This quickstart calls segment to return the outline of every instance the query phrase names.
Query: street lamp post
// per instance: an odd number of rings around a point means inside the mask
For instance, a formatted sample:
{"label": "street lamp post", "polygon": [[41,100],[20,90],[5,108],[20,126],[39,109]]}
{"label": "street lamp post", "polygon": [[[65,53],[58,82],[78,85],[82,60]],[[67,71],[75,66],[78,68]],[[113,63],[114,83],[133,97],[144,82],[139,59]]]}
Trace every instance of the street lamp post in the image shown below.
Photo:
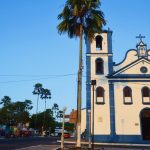
{"label": "street lamp post", "polygon": [[91,149],[91,109],[88,109],[88,113],[89,123],[89,129],[88,133],[89,143],[89,149]]}
{"label": "street lamp post", "polygon": [[94,150],[94,103],[95,105],[94,100],[94,86],[96,86],[96,80],[91,80],[91,82],[93,93],[93,97],[92,110],[92,150]]}
{"label": "street lamp post", "polygon": [[61,141],[61,149],[63,150],[64,148],[64,130],[65,116],[65,112],[67,108],[65,106],[63,109],[63,119],[62,128]]}

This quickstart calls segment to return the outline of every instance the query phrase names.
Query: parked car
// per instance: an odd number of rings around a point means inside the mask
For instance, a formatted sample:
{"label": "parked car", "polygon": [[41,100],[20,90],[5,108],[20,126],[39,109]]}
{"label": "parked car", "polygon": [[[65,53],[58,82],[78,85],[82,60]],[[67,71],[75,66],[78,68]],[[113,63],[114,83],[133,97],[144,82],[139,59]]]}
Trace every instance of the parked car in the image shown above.
{"label": "parked car", "polygon": [[20,136],[23,137],[28,137],[32,135],[32,132],[26,128],[23,128],[20,132]]}
{"label": "parked car", "polygon": [[[65,131],[64,132],[64,138],[70,138],[71,136],[69,132]],[[59,133],[58,136],[61,137],[62,133]]]}
{"label": "parked car", "polygon": [[69,134],[71,133],[65,132],[64,134],[64,138],[70,138],[71,135]]}

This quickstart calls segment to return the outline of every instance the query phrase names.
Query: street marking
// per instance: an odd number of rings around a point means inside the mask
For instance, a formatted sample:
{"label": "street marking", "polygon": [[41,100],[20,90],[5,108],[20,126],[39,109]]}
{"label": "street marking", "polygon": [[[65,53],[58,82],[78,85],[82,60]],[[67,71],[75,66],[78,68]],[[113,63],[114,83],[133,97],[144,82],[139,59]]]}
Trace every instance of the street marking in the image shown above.
{"label": "street marking", "polygon": [[28,148],[33,148],[38,147],[43,145],[37,145],[35,146],[31,146],[23,148],[15,149],[18,150],[26,150]]}
{"label": "street marking", "polygon": [[53,150],[55,150],[61,146],[57,145],[37,145],[35,146],[31,146],[23,148],[15,149],[16,150],[30,150],[34,149],[39,150],[43,149],[44,150],[47,146],[49,148],[53,148]]}

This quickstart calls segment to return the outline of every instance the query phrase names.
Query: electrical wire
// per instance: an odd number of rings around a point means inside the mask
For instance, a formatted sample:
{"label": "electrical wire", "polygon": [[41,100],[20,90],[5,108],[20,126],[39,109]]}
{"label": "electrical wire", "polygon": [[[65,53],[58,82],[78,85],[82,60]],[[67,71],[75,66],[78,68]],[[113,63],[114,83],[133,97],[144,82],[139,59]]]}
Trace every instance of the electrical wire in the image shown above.
{"label": "electrical wire", "polygon": [[[26,82],[40,80],[50,79],[59,78],[71,76],[77,76],[77,73],[73,73],[75,74],[71,74],[57,75],[43,75],[48,77],[46,77],[33,79],[29,79],[17,80],[3,81],[0,81],[0,84],[7,83],[11,83]],[[24,76],[30,77],[28,76],[33,77],[31,74],[31,76],[29,75],[0,75],[1,76],[12,76],[19,77],[17,76],[22,77],[26,77]],[[38,76],[40,75],[36,75],[34,76]]]}

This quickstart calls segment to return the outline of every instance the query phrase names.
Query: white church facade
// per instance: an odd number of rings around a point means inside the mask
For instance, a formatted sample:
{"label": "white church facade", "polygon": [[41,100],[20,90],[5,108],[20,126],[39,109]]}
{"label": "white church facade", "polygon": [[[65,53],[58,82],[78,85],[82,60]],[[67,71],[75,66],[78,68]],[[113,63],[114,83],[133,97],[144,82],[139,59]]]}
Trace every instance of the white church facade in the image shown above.
{"label": "white church facade", "polygon": [[[92,80],[96,81],[96,85],[94,87],[94,91],[90,84],[86,84],[86,108],[91,111],[91,119],[92,121],[92,109],[94,105],[94,142],[113,142],[136,143],[150,143],[150,50],[147,49],[147,45],[142,41],[142,36],[139,36],[140,40],[135,49],[128,50],[122,62],[117,64],[113,62],[112,41],[112,31],[108,30],[104,30],[101,34],[97,34],[95,39],[92,43],[86,42],[87,47],[86,56],[86,77],[87,83],[91,83]],[[88,112],[87,110],[86,124],[87,131],[89,131],[89,121]],[[119,50],[118,52],[118,58],[119,56]],[[93,125],[91,120],[91,126]],[[94,98],[94,104],[93,103]]]}

